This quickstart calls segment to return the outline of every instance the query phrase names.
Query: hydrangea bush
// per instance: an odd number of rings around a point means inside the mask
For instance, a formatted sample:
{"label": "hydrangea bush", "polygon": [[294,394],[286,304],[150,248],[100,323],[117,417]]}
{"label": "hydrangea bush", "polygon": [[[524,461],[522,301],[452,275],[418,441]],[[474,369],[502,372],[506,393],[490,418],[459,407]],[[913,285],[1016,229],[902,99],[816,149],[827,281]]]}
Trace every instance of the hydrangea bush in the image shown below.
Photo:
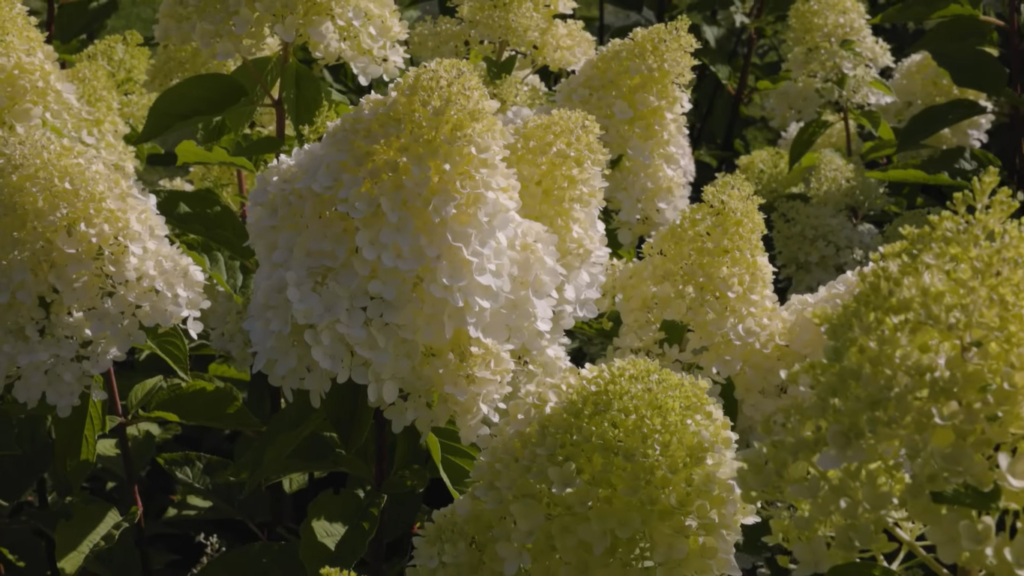
{"label": "hydrangea bush", "polygon": [[456,0],[409,4],[382,0],[0,0],[0,575],[533,575],[1008,576],[1024,574],[1024,375],[1024,234],[1020,222],[1024,166],[1020,5],[943,0],[830,0],[612,3],[605,0]]}

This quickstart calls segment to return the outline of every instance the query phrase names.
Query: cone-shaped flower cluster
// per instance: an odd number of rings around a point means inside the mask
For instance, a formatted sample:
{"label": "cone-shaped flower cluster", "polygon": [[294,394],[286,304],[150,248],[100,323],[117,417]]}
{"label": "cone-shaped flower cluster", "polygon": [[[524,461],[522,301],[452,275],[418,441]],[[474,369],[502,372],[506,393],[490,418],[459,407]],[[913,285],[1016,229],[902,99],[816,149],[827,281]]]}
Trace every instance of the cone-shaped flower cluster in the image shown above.
{"label": "cone-shaped flower cluster", "polygon": [[78,402],[81,392],[93,386],[93,375],[104,371],[144,338],[142,326],[173,325],[184,321],[194,333],[203,327],[196,319],[204,305],[202,272],[188,257],[168,242],[165,221],[156,213],[155,199],[141,191],[132,177],[132,153],[109,128],[109,117],[80,103],[56,64],[56,54],[47,46],[18,1],[4,0],[0,2],[0,231],[0,342],[0,378],[13,383],[14,397],[33,405],[43,396],[64,415]]}
{"label": "cone-shaped flower cluster", "polygon": [[194,43],[223,61],[237,56],[254,57],[271,51],[280,43],[306,42],[316,59],[325,64],[343,61],[351,65],[360,82],[367,84],[374,78],[394,79],[404,67],[406,55],[403,42],[409,33],[393,0],[163,0],[155,33],[159,43],[184,45]]}
{"label": "cone-shaped flower cluster", "polygon": [[689,202],[690,187],[695,175],[695,166],[688,138],[685,114],[691,106],[687,89],[693,78],[692,68],[696,62],[691,55],[698,43],[687,31],[689,20],[681,18],[669,24],[635,29],[626,40],[613,40],[575,74],[559,85],[555,99],[559,107],[585,110],[596,117],[605,133],[603,139],[615,161],[607,192],[608,206],[617,212],[617,224],[619,240],[628,245],[676,220]]}
{"label": "cone-shaped flower cluster", "polygon": [[[562,332],[553,322],[563,277],[557,237],[540,224],[520,217],[517,175],[506,164],[508,136],[480,78],[470,63],[439,59],[414,70],[394,85],[387,97],[371,96],[329,129],[322,142],[297,151],[261,174],[249,208],[249,235],[260,262],[246,325],[257,353],[256,365],[286,390],[309,389],[315,403],[335,379],[367,383],[370,403],[383,408],[396,429],[414,423],[423,431],[454,418],[466,443],[488,434],[507,395],[528,401],[543,390],[513,390],[512,372],[517,362],[535,354],[557,363],[565,356],[557,342]],[[530,367],[545,363],[528,359]]]}
{"label": "cone-shaped flower cluster", "polygon": [[565,400],[514,433],[502,436],[480,454],[472,474],[473,488],[452,505],[437,512],[416,538],[412,575],[489,575],[634,574],[644,569],[671,575],[703,575],[740,574],[732,552],[743,521],[753,510],[741,502],[735,482],[735,435],[717,403],[707,395],[708,382],[691,376],[679,376],[648,360],[630,359],[583,370],[581,382],[570,389]]}
{"label": "cone-shaped flower cluster", "polygon": [[857,290],[846,303],[824,318],[828,343],[824,359],[799,366],[786,377],[793,400],[761,425],[764,440],[749,454],[749,468],[740,475],[745,489],[761,501],[785,501],[788,505],[772,509],[773,538],[793,550],[803,573],[820,572],[865,553],[887,550],[892,546],[885,532],[901,530],[895,523],[906,517],[927,526],[926,534],[943,562],[996,574],[1012,574],[1023,559],[1019,528],[997,525],[997,515],[938,500],[933,494],[988,492],[1000,486],[1002,498],[995,508],[1018,507],[1024,480],[1019,452],[1024,441],[1024,311],[1017,300],[1024,289],[1024,232],[1019,221],[1009,219],[1017,206],[1006,189],[993,193],[999,178],[993,169],[975,182],[973,192],[957,194],[948,212],[930,216],[927,226],[901,230],[906,239],[884,247],[871,266],[859,272]]}

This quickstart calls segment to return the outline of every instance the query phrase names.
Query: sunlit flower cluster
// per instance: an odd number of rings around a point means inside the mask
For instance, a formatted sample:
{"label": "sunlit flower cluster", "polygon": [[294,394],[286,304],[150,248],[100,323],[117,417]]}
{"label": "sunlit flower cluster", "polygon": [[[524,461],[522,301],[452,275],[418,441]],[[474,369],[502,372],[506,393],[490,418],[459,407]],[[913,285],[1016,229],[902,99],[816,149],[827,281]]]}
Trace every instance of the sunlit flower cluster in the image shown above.
{"label": "sunlit flower cluster", "polygon": [[892,99],[878,83],[880,70],[892,66],[893,60],[887,44],[872,34],[865,5],[858,0],[797,0],[789,10],[784,40],[787,51],[783,69],[791,74],[791,79],[767,94],[764,105],[773,124],[780,129],[794,121],[805,121],[815,117],[821,104],[831,102],[849,106],[878,106]]}
{"label": "sunlit flower cluster", "polygon": [[[918,52],[899,62],[889,83],[897,100],[879,109],[885,118],[893,126],[901,126],[924,108],[957,99],[969,99],[978,102],[990,110],[994,109],[982,93],[955,85],[948,72],[939,67],[927,52]],[[949,148],[961,146],[978,148],[987,141],[987,133],[994,120],[993,114],[982,114],[943,129],[925,140],[925,144],[939,148]]]}
{"label": "sunlit flower cluster", "polygon": [[974,191],[956,195],[949,211],[929,217],[927,226],[902,228],[905,239],[883,247],[871,266],[858,273],[856,292],[839,308],[823,317],[827,342],[823,359],[802,364],[786,376],[791,401],[761,424],[763,439],[747,457],[749,466],[741,475],[742,485],[756,500],[787,502],[789,506],[769,507],[774,540],[792,549],[802,573],[825,572],[831,566],[870,552],[886,552],[895,546],[886,533],[905,539],[909,519],[925,527],[926,536],[943,562],[996,574],[1011,574],[1024,558],[1010,527],[997,527],[996,515],[934,496],[1002,488],[992,509],[1020,506],[1024,474],[1021,465],[1024,365],[1024,313],[1016,302],[1024,285],[1024,234],[1019,221],[1009,219],[1017,206],[1006,189],[992,193],[999,179],[993,169],[974,182]]}
{"label": "sunlit flower cluster", "polygon": [[229,73],[242,63],[241,58],[236,57],[225,60],[219,60],[211,58],[193,42],[182,44],[160,44],[155,50],[146,80],[146,88],[152,92],[158,94],[175,84],[189,77],[206,73]]}
{"label": "sunlit flower cluster", "polygon": [[123,35],[109,36],[97,42],[75,57],[75,64],[68,72],[67,77],[76,87],[79,100],[105,119],[110,133],[122,138],[130,126],[140,131],[154,97],[145,86],[150,60],[150,50],[142,45],[143,38],[137,33],[130,31]]}
{"label": "sunlit flower cluster", "polygon": [[394,79],[405,66],[406,53],[403,40],[408,36],[407,25],[401,20],[397,6],[389,0],[163,0],[154,34],[161,44],[195,44],[222,61],[238,56],[251,58],[271,51],[281,43],[306,42],[316,59],[325,64],[343,61],[349,63],[360,81],[365,84],[378,77]]}
{"label": "sunlit flower cluster", "polygon": [[199,267],[167,240],[167,228],[156,210],[155,199],[141,191],[131,175],[127,149],[104,130],[106,118],[77,101],[56,64],[56,56],[17,2],[0,1],[0,229],[5,231],[0,237],[0,378],[13,383],[12,394],[20,401],[34,405],[43,397],[65,416],[78,401],[82,392],[94,387],[93,375],[102,373],[145,337],[141,327],[184,323],[191,332],[201,331],[200,310],[208,304],[203,297],[203,276]]}
{"label": "sunlit flower cluster", "polygon": [[604,204],[603,190],[606,184],[602,176],[609,157],[600,140],[600,129],[595,120],[584,112],[572,110],[557,110],[547,115],[535,115],[512,128],[514,140],[509,147],[508,167],[515,169],[520,188],[521,207],[519,215],[542,224],[558,237],[559,264],[563,268],[565,281],[559,289],[559,300],[555,323],[562,329],[571,328],[575,320],[591,318],[598,314],[596,301],[600,296],[608,259],[604,226],[600,219],[600,212]]}
{"label": "sunlit flower cluster", "polygon": [[650,361],[632,359],[584,369],[581,383],[571,389],[564,401],[517,432],[499,438],[481,454],[472,473],[473,487],[452,505],[436,512],[415,540],[412,575],[631,574],[645,569],[671,575],[701,575],[740,574],[732,552],[743,522],[753,511],[741,501],[735,483],[735,435],[717,403],[707,395],[708,382],[689,375],[679,376]]}
{"label": "sunlit flower cluster", "polygon": [[410,54],[420,62],[438,58],[464,58],[473,50],[480,56],[503,58],[515,53],[529,63],[528,69],[547,66],[553,70],[576,70],[594,54],[596,41],[584,28],[583,21],[558,17],[571,14],[577,4],[572,0],[456,0],[457,18],[442,16],[426,19],[413,25],[409,38]]}
{"label": "sunlit flower cluster", "polygon": [[695,175],[695,167],[684,114],[690,109],[689,86],[693,78],[692,66],[696,63],[692,56],[698,42],[688,32],[689,20],[682,18],[667,24],[635,29],[626,40],[616,39],[607,45],[575,75],[560,84],[555,98],[559,107],[582,109],[594,115],[604,131],[604,142],[616,163],[609,176],[607,195],[609,207],[617,211],[618,236],[624,244],[634,243],[638,237],[648,235],[674,221],[689,203],[690,187]]}
{"label": "sunlit flower cluster", "polygon": [[504,164],[510,136],[495,113],[498,107],[469,63],[439,59],[414,70],[393,86],[387,97],[370,96],[331,127],[322,142],[296,151],[261,174],[250,199],[248,222],[252,244],[260,261],[247,323],[256,353],[256,367],[265,371],[274,385],[310,391],[315,403],[335,379],[367,383],[370,404],[382,407],[396,429],[415,423],[422,431],[454,419],[467,443],[489,433],[503,398],[512,393],[512,371],[519,360],[533,354],[557,358],[560,333],[553,322],[563,276],[556,236],[539,223],[520,218],[517,174]]}

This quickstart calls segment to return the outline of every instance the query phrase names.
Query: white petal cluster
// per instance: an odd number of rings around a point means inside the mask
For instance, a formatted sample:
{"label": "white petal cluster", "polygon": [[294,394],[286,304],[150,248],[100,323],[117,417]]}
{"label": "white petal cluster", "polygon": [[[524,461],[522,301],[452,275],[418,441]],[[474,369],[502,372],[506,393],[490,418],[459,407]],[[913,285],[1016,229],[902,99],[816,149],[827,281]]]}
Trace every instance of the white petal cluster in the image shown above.
{"label": "white petal cluster", "polygon": [[529,70],[547,66],[553,70],[575,70],[594,55],[596,40],[585,30],[583,21],[559,16],[571,15],[578,4],[572,0],[455,0],[457,18],[443,16],[418,22],[412,28],[409,39],[410,55],[422,62],[437,58],[462,58],[467,56],[472,48],[481,56],[505,57],[514,52],[527,62]]}
{"label": "white petal cluster", "polygon": [[498,108],[470,63],[440,59],[413,70],[393,86],[387,97],[370,96],[331,127],[322,142],[297,150],[262,173],[250,198],[248,224],[252,245],[260,261],[246,325],[256,352],[256,366],[286,391],[308,389],[315,403],[336,378],[367,384],[370,403],[383,408],[397,430],[414,422],[421,431],[454,418],[466,443],[488,434],[507,396],[530,403],[545,392],[530,376],[512,381],[517,362],[553,366],[564,360],[554,319],[563,272],[559,265],[558,238],[540,224],[520,217],[519,184],[505,161],[510,136],[494,112]]}
{"label": "white petal cluster", "polygon": [[844,273],[866,263],[870,252],[881,244],[881,235],[875,226],[860,221],[865,215],[880,211],[887,203],[883,189],[878,182],[865,176],[863,168],[848,160],[839,152],[826,147],[808,158],[814,162],[808,167],[787,173],[788,162],[786,154],[776,149],[763,149],[738,160],[738,172],[753,183],[759,195],[771,201],[770,217],[774,258],[779,270],[779,277],[790,281],[789,295],[812,292]]}
{"label": "white petal cluster", "polygon": [[604,205],[604,172],[609,156],[600,141],[600,127],[590,114],[574,110],[556,110],[550,114],[534,116],[512,127],[513,141],[509,146],[508,166],[516,171],[521,204],[519,215],[544,225],[558,237],[559,263],[564,271],[565,282],[560,288],[555,324],[564,329],[571,328],[575,321],[595,317],[598,312],[596,301],[600,296],[609,257],[604,225],[600,219],[600,212]]}
{"label": "white petal cluster", "polygon": [[360,81],[365,84],[378,77],[394,79],[405,65],[406,54],[403,42],[408,34],[407,25],[401,20],[398,9],[392,0],[163,0],[154,34],[161,44],[195,44],[221,61],[240,56],[249,58],[272,51],[280,43],[306,42],[316,59],[325,64],[343,61],[349,63]]}
{"label": "white petal cluster", "polygon": [[735,435],[717,403],[707,395],[708,382],[689,375],[679,376],[647,360],[629,359],[587,369],[565,400],[515,433],[502,436],[480,454],[472,475],[473,487],[450,507],[437,511],[416,537],[411,575],[490,575],[637,574],[647,571],[671,576],[740,574],[732,552],[743,522],[753,510],[742,502],[735,484]]}
{"label": "white petal cluster", "polygon": [[[616,357],[634,354],[651,355],[679,372],[700,365],[706,373],[727,377],[741,366],[741,354],[770,331],[771,314],[779,307],[772,285],[772,269],[761,238],[767,231],[752,187],[742,176],[724,175],[703,190],[703,202],[689,207],[676,222],[661,230],[643,249],[644,258],[620,271],[616,280],[615,308],[621,313],[622,326],[614,344]],[[667,342],[661,327],[665,321],[685,325],[687,333],[682,343]]]}
{"label": "white petal cluster", "polygon": [[[895,126],[901,126],[924,108],[957,99],[971,99],[993,111],[993,105],[987,101],[983,93],[956,86],[946,71],[939,67],[927,52],[918,52],[902,60],[897,66],[890,82],[896,101],[883,106],[880,110],[888,123]],[[978,148],[987,141],[987,133],[994,120],[993,114],[983,114],[955,124],[926,139],[923,143],[938,148],[950,148],[960,146]]]}
{"label": "white petal cluster", "polygon": [[629,245],[676,220],[689,202],[690,188],[696,172],[684,114],[690,109],[688,87],[693,78],[691,69],[695,62],[692,55],[698,43],[687,31],[689,20],[681,18],[671,23],[635,29],[626,40],[617,39],[605,46],[573,76],[561,83],[555,96],[558,107],[584,110],[597,118],[604,132],[603,139],[613,158],[618,158],[608,178],[607,198],[609,207],[617,212],[618,235],[623,244]]}
{"label": "white petal cluster", "polygon": [[766,95],[763,106],[769,113],[769,120],[780,130],[795,121],[806,121],[816,116],[818,106],[824,102],[835,102],[846,105],[872,107],[889,102],[893,98],[871,83],[877,79],[880,71],[894,64],[887,44],[872,34],[865,5],[859,0],[797,0],[789,10],[784,38],[787,54],[783,70],[790,73],[791,79]]}
{"label": "white petal cluster", "polygon": [[[948,211],[930,217],[926,227],[903,227],[904,240],[885,246],[871,266],[859,271],[856,291],[842,307],[822,317],[827,343],[823,359],[800,365],[786,377],[793,400],[761,424],[763,439],[750,453],[740,479],[746,491],[760,501],[784,503],[770,508],[774,540],[793,549],[802,573],[819,572],[862,555],[892,549],[888,533],[904,532],[907,517],[922,526],[939,559],[962,568],[1009,576],[1021,565],[1023,544],[1015,515],[999,514],[999,510],[1018,510],[1024,500],[1020,451],[1024,445],[1024,310],[1016,303],[1024,285],[1024,228],[1011,216],[1018,206],[1006,188],[994,193],[999,174],[993,169],[974,182],[974,192],[957,194]],[[940,500],[934,494],[983,493],[1001,488],[992,512]]]}
{"label": "white petal cluster", "polygon": [[79,100],[86,106],[105,119],[110,133],[123,137],[128,131],[128,126],[141,130],[154,97],[144,86],[150,64],[150,50],[142,45],[143,39],[137,32],[130,31],[123,35],[109,36],[98,41],[75,57],[74,66],[67,72],[67,77],[76,87]]}
{"label": "white petal cluster", "polygon": [[33,405],[43,398],[66,415],[84,391],[93,387],[93,376],[106,370],[133,346],[144,340],[143,326],[186,324],[193,333],[202,329],[198,312],[208,304],[203,297],[203,276],[199,267],[167,240],[168,230],[156,210],[155,199],[140,190],[131,173],[130,151],[107,132],[99,115],[76,100],[56,64],[56,57],[17,1],[0,1],[0,231],[0,332],[0,378],[13,385],[12,393],[18,400]]}
{"label": "white petal cluster", "polygon": [[210,302],[209,308],[204,311],[203,322],[209,336],[210,345],[219,352],[224,353],[233,367],[248,374],[254,361],[250,351],[251,345],[244,324],[246,317],[246,303],[240,298],[221,287],[209,279],[204,293]]}

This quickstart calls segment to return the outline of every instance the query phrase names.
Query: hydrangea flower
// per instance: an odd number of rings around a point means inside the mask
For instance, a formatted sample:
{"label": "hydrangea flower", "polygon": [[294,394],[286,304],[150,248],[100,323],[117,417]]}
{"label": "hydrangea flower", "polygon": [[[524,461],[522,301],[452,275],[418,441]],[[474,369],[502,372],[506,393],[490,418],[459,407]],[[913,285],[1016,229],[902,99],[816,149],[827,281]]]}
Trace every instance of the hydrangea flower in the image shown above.
{"label": "hydrangea flower", "polygon": [[183,322],[192,333],[201,331],[200,310],[209,304],[203,297],[203,273],[190,258],[169,243],[163,218],[156,211],[156,199],[142,191],[134,180],[128,148],[107,129],[107,118],[79,102],[55,63],[57,58],[18,2],[0,1],[0,230],[0,322],[0,383],[13,383],[12,393],[19,401],[34,405],[43,397],[64,416],[78,403],[82,392],[94,387],[93,375],[104,372],[134,345],[144,341],[143,327],[176,325]]}
{"label": "hydrangea flower", "polygon": [[370,404],[382,407],[396,430],[413,423],[422,431],[455,418],[465,443],[489,434],[507,397],[531,402],[545,394],[534,379],[512,380],[517,363],[527,361],[532,366],[563,357],[554,318],[564,271],[559,265],[558,238],[540,224],[520,217],[519,182],[505,162],[510,136],[495,113],[498,108],[470,63],[439,59],[414,70],[393,85],[387,97],[369,96],[329,129],[322,142],[299,149],[262,172],[250,197],[248,224],[252,245],[260,261],[246,325],[256,353],[256,366],[288,394],[295,389],[309,390],[315,403],[336,378],[367,384]]}
{"label": "hydrangea flower", "polygon": [[150,60],[150,50],[142,45],[143,39],[137,32],[129,31],[122,35],[109,36],[94,43],[81,53],[75,56],[74,65],[67,73],[67,77],[76,87],[79,100],[98,115],[102,115],[111,126],[107,129],[118,137],[123,137],[128,131],[128,126],[141,130],[150,106],[155,97],[145,86]]}
{"label": "hydrangea flower", "polygon": [[628,574],[644,569],[672,575],[740,574],[732,552],[742,524],[753,510],[742,502],[735,484],[735,435],[717,403],[707,395],[708,382],[690,375],[677,375],[648,360],[630,359],[585,369],[564,400],[514,433],[499,437],[477,457],[471,490],[447,508],[437,511],[415,539],[411,575],[487,575]]}
{"label": "hydrangea flower", "polygon": [[366,84],[378,77],[394,79],[405,65],[406,52],[403,42],[409,33],[393,0],[163,0],[155,33],[157,42],[182,45],[193,43],[222,61],[239,56],[251,58],[274,50],[279,43],[306,42],[315,58],[325,65],[341,61],[349,63],[361,83]]}
{"label": "hydrangea flower", "polygon": [[753,499],[785,504],[769,508],[774,540],[792,549],[803,573],[818,572],[866,553],[887,551],[894,546],[885,532],[904,538],[910,518],[919,524],[942,562],[998,574],[1013,574],[1023,544],[990,513],[934,500],[930,495],[947,491],[1003,489],[999,508],[1017,508],[1021,486],[1017,454],[1023,440],[1024,311],[1016,304],[1024,283],[1019,261],[1024,258],[1024,229],[1012,215],[1018,206],[1006,188],[993,193],[999,177],[993,168],[973,183],[973,192],[957,193],[947,212],[929,216],[927,226],[902,228],[905,239],[883,247],[871,266],[859,272],[856,291],[841,307],[822,317],[827,343],[823,359],[802,364],[786,375],[791,401],[760,425],[763,438],[745,458],[749,467],[741,473],[741,483]]}
{"label": "hydrangea flower", "polygon": [[690,188],[696,170],[688,138],[685,114],[691,106],[687,89],[694,78],[691,69],[695,64],[692,54],[697,47],[696,39],[687,32],[689,20],[681,18],[671,23],[635,29],[626,40],[614,39],[575,74],[561,83],[556,92],[557,107],[583,110],[595,116],[604,131],[603,142],[617,161],[608,178],[607,198],[609,207],[617,212],[616,225],[620,242],[629,245],[676,220],[689,202]]}
{"label": "hydrangea flower", "polygon": [[[946,71],[939,67],[927,52],[918,52],[902,60],[896,67],[890,85],[897,100],[879,108],[887,122],[895,126],[900,126],[924,108],[957,99],[969,99],[978,102],[991,111],[993,107],[981,92],[956,86]],[[926,139],[923,143],[938,148],[950,148],[960,146],[978,148],[987,141],[987,133],[994,120],[993,114],[982,114],[951,126]]]}
{"label": "hydrangea flower", "polygon": [[528,64],[527,70],[547,66],[553,70],[576,70],[594,54],[596,41],[584,28],[584,24],[581,20],[558,18],[563,15],[571,15],[577,4],[572,0],[560,0],[554,3],[547,0],[455,0],[457,18],[442,16],[423,20],[412,27],[409,40],[411,56],[422,62],[437,58],[464,58],[474,49],[480,56],[505,57],[510,52],[516,53]]}
{"label": "hydrangea flower", "polygon": [[194,42],[179,44],[160,44],[156,49],[152,57],[152,63],[149,68],[145,84],[146,88],[155,94],[159,94],[171,86],[189,77],[206,73],[229,73],[242,63],[241,58],[237,57],[222,60],[212,59]]}
{"label": "hydrangea flower", "polygon": [[556,110],[550,114],[533,116],[512,127],[513,141],[509,147],[508,166],[514,169],[520,186],[521,216],[544,225],[558,237],[559,264],[564,271],[565,281],[560,288],[555,324],[563,329],[571,328],[575,321],[595,317],[598,312],[596,301],[600,296],[609,255],[604,225],[600,219],[600,212],[604,205],[604,172],[609,156],[600,141],[600,127],[588,113],[572,110]]}

